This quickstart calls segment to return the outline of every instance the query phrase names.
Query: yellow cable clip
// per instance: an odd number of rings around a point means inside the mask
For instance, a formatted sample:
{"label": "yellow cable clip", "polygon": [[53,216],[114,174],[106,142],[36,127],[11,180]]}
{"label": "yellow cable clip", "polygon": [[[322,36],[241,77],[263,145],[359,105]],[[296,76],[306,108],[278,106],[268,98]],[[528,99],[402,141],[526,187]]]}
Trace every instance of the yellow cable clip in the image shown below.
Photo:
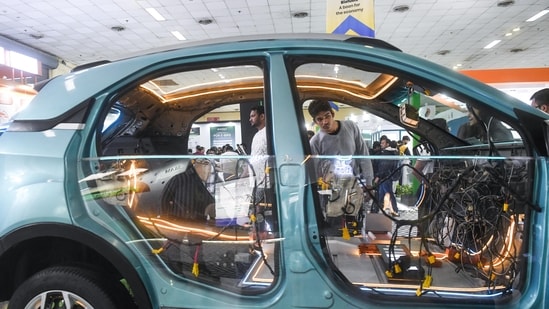
{"label": "yellow cable clip", "polygon": [[193,263],[192,274],[196,277],[198,277],[199,273],[199,267],[198,263]]}
{"label": "yellow cable clip", "polygon": [[344,227],[342,230],[342,238],[345,240],[349,240],[351,237],[349,231],[347,227]]}
{"label": "yellow cable clip", "polygon": [[322,177],[319,177],[317,181],[317,183],[321,190],[328,190],[329,186],[329,184],[324,181]]}
{"label": "yellow cable clip", "polygon": [[429,288],[431,286],[432,282],[432,277],[431,275],[427,275],[424,280],[422,286],[424,288]]}
{"label": "yellow cable clip", "polygon": [[198,245],[195,250],[195,252],[193,260],[192,274],[196,277],[200,276],[199,275],[199,270],[198,257],[199,253],[200,245]]}
{"label": "yellow cable clip", "polygon": [[165,248],[161,247],[158,249],[152,249],[152,253],[155,254],[159,254],[165,250],[163,249]]}

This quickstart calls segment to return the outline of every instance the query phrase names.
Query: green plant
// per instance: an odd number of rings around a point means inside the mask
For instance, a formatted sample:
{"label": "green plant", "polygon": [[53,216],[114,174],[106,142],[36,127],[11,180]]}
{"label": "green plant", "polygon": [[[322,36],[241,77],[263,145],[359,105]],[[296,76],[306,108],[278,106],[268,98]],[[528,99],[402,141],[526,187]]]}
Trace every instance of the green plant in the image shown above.
{"label": "green plant", "polygon": [[403,185],[397,184],[395,193],[397,196],[408,195],[413,195],[413,189],[412,185]]}

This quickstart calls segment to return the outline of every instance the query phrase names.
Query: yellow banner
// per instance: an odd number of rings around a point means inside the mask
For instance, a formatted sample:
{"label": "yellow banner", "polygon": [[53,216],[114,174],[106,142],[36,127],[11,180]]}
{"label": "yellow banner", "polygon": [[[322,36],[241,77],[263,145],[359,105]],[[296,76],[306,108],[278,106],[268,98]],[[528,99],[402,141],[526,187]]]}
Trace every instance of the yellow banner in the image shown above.
{"label": "yellow banner", "polygon": [[326,25],[326,32],[330,33],[356,35],[371,37],[375,37],[375,33],[374,4],[374,0],[327,0]]}

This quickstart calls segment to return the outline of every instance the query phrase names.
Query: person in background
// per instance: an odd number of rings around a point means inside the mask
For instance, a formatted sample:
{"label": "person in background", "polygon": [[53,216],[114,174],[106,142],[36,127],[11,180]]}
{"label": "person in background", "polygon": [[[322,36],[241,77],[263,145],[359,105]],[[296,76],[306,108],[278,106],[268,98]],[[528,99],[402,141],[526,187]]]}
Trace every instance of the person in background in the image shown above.
{"label": "person in background", "polygon": [[[399,211],[393,189],[393,178],[390,177],[393,171],[397,168],[398,160],[390,160],[376,160],[376,165],[374,179],[374,184],[378,184],[378,200],[381,205],[384,205],[384,209],[389,212],[394,216],[399,216]],[[396,146],[396,142],[391,142],[387,137],[383,137],[380,141],[381,149],[382,149],[380,155],[387,156],[395,156],[398,154],[398,150],[393,146]],[[377,212],[377,208],[375,206],[372,212]],[[392,209],[388,209],[390,205]]]}
{"label": "person in background", "polygon": [[263,106],[256,106],[251,109],[249,119],[250,125],[258,130],[252,140],[250,156],[251,154],[250,164],[251,162],[258,185],[266,186],[268,181],[265,174],[266,164],[268,156],[267,144],[265,115]]}
{"label": "person in background", "polygon": [[379,141],[374,141],[372,145],[372,147],[369,152],[370,152],[371,155],[377,155],[381,152],[381,148],[380,143]]}
{"label": "person in background", "polygon": [[402,144],[399,148],[399,154],[402,155],[410,156],[410,152],[407,145],[410,141],[410,137],[408,136],[403,136],[402,139]]}
{"label": "person in background", "polygon": [[256,181],[256,189],[254,197],[254,201],[256,205],[254,214],[257,219],[259,232],[263,237],[273,237],[278,227],[276,209],[273,198],[274,194],[272,190],[268,171],[269,169],[269,159],[266,128],[266,119],[263,105],[259,105],[252,108],[250,112],[249,123],[258,130],[252,140],[250,156],[250,162]]}
{"label": "person in background", "polygon": [[396,144],[397,153],[399,154],[401,146],[403,146],[403,144],[402,140],[399,140],[395,142]]}
{"label": "person in background", "polygon": [[488,135],[493,142],[512,141],[513,137],[511,131],[503,125],[501,121],[483,113],[479,110],[471,107],[468,114],[469,122],[461,125],[458,131],[458,137],[466,140],[475,139],[484,143],[488,142]]}
{"label": "person in background", "polygon": [[[402,143],[398,148],[398,154],[402,156],[409,156],[412,154],[411,153],[408,147],[408,143],[410,142],[410,137],[406,135],[402,137]],[[409,183],[408,176],[410,172],[409,173],[409,168],[406,166],[402,166],[400,171],[401,177],[399,177],[399,185],[407,184]],[[406,164],[410,164],[410,160],[408,159],[402,159],[401,162],[402,165]]]}
{"label": "person in background", "polygon": [[194,151],[193,155],[204,155],[205,148],[199,145],[197,145],[196,148],[195,153]]}
{"label": "person in background", "polygon": [[309,141],[315,134],[315,132],[311,130],[309,130],[308,129],[307,134]]}
{"label": "person in background", "polygon": [[[381,146],[379,141],[374,141],[372,145],[372,148],[369,150],[370,154],[370,155],[375,156],[380,155],[381,151]],[[373,175],[376,175],[377,166],[378,160],[374,160],[376,159],[372,160]],[[378,212],[377,207],[375,212]],[[375,205],[372,206],[375,208]]]}
{"label": "person in background", "polygon": [[234,151],[234,149],[231,145],[227,144],[222,147],[222,151],[221,156],[224,157],[231,157],[229,158],[220,158],[219,163],[220,169],[223,174],[223,180],[229,180],[237,176],[237,171],[238,153]]}
{"label": "person in background", "polygon": [[546,113],[549,113],[549,88],[545,88],[535,92],[530,98],[531,102],[531,106],[541,110]]}

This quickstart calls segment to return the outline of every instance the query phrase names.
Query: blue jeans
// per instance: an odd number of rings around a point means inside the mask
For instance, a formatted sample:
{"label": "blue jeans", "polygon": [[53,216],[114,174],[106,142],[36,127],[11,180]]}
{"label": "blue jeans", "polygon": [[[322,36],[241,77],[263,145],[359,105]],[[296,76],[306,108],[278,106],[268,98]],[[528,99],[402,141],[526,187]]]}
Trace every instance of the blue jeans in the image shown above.
{"label": "blue jeans", "polygon": [[386,193],[389,193],[393,212],[399,212],[395,196],[393,190],[393,188],[392,181],[389,179],[379,184],[378,189],[378,200],[381,206],[382,205],[384,204],[384,197]]}

